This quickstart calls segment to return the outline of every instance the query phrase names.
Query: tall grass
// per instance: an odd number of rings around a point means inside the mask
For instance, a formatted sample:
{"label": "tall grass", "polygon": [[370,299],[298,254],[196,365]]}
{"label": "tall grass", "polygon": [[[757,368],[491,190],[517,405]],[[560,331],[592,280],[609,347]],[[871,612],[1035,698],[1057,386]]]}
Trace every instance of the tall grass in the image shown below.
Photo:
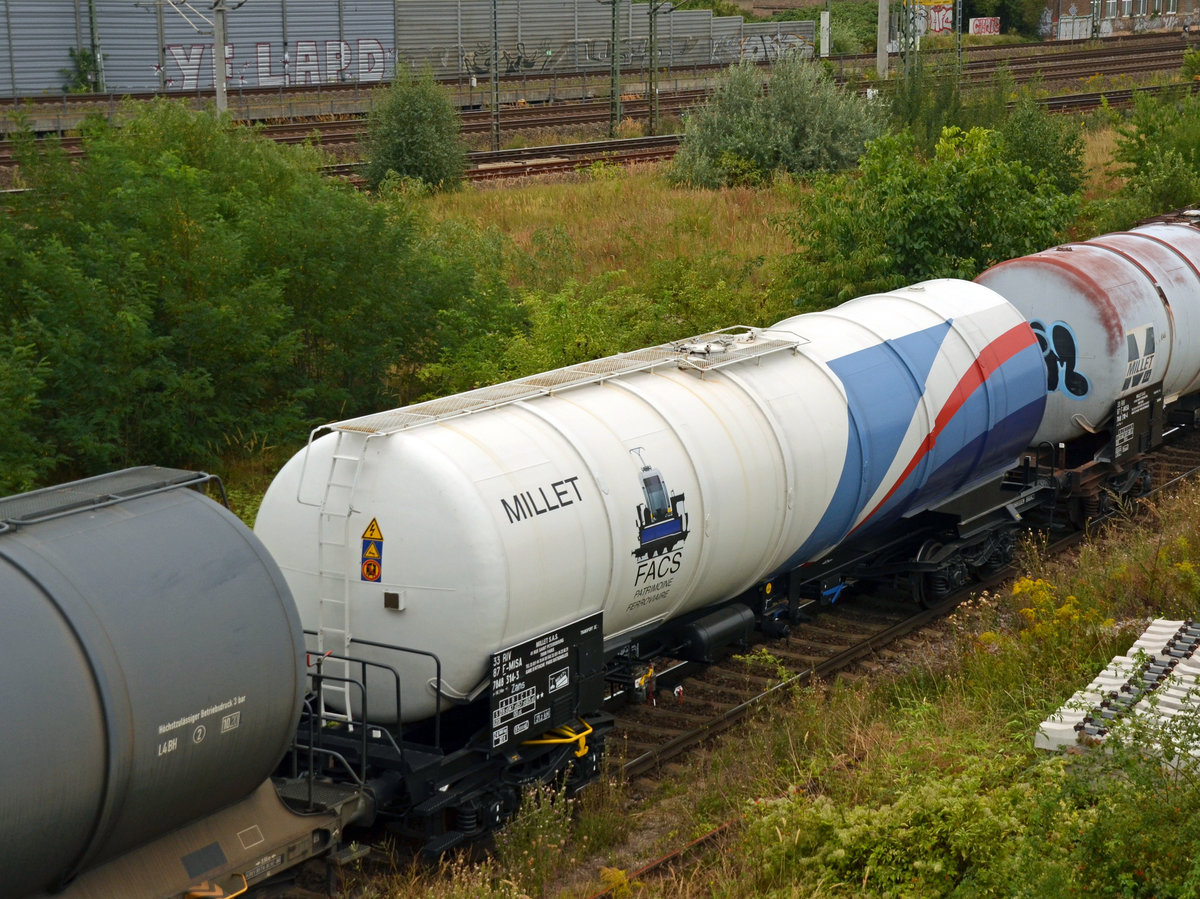
{"label": "tall grass", "polygon": [[1073,764],[1031,748],[1036,726],[1128,644],[1150,616],[1192,617],[1200,610],[1200,487],[1189,485],[1170,498],[1146,505],[1131,522],[1065,558],[1046,559],[1032,543],[1024,567],[1035,573],[998,594],[984,594],[960,608],[926,658],[895,678],[819,685],[795,693],[786,706],[766,713],[689,770],[688,807],[696,825],[734,815],[742,819],[739,846],[710,862],[720,881],[697,883],[694,869],[646,895],[806,896],[1113,896],[1196,895],[1200,869],[1192,860],[1200,846],[1198,777],[1176,777],[1138,748],[1084,756]]}
{"label": "tall grass", "polygon": [[[793,250],[790,240],[776,222],[794,206],[799,188],[788,184],[720,190],[680,189],[669,186],[655,165],[625,170],[599,165],[571,182],[539,183],[493,190],[470,190],[428,198],[428,208],[435,219],[451,218],[497,229],[510,238],[519,250],[536,255],[547,240],[558,236],[565,270],[575,280],[585,283],[615,270],[627,284],[637,285],[653,265],[664,260],[691,261],[718,256],[739,260],[779,257]],[[522,286],[552,289],[560,285],[544,283],[536,271],[518,271],[513,278]]]}

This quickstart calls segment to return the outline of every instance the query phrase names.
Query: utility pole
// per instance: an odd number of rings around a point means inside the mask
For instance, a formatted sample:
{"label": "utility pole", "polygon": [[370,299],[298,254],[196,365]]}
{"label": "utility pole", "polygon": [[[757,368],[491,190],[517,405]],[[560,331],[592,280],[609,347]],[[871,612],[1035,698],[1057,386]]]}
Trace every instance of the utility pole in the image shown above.
{"label": "utility pole", "polygon": [[[213,17],[211,21],[189,4],[177,4],[172,1],[171,6],[193,30],[200,34],[206,33],[191,17],[193,15],[206,25],[212,27],[214,59],[214,82],[217,114],[222,114],[227,110],[226,53],[227,13],[241,7],[248,0],[212,0]],[[161,14],[162,5],[160,0],[158,6]],[[162,57],[160,47],[160,62]]]}
{"label": "utility pole", "polygon": [[820,57],[827,58],[831,56],[831,22],[832,0],[826,0],[825,8],[822,12],[820,18],[820,38],[821,46]]}
{"label": "utility pole", "polygon": [[491,102],[492,116],[491,145],[494,152],[500,149],[499,77],[498,0],[491,0],[492,30],[492,36],[493,40],[491,66]]}
{"label": "utility pole", "polygon": [[889,0],[878,0],[877,23],[876,68],[877,77],[881,81],[886,81],[888,74],[888,53],[887,49],[889,26]]}
{"label": "utility pole", "polygon": [[609,0],[612,7],[612,24],[610,42],[610,113],[609,138],[615,138],[621,118],[620,73],[620,31],[619,27],[620,5],[620,0]]}
{"label": "utility pole", "polygon": [[958,74],[962,74],[962,4],[963,0],[954,0],[954,21],[955,39],[957,59],[956,68]]}
{"label": "utility pole", "polygon": [[651,136],[656,135],[659,121],[658,82],[656,25],[658,13],[663,3],[652,0],[647,4],[649,20],[649,73],[650,115],[649,132]]}
{"label": "utility pole", "polygon": [[222,116],[227,110],[226,57],[226,0],[214,0],[213,7],[214,58],[214,77],[217,113]]}

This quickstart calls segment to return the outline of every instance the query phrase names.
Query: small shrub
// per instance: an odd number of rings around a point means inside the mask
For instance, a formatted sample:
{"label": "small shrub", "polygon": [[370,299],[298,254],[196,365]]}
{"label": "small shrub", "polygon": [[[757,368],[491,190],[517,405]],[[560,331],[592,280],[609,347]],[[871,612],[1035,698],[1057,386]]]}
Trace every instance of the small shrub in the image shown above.
{"label": "small shrub", "polygon": [[838,86],[818,65],[798,57],[790,57],[775,65],[766,96],[758,69],[746,64],[731,67],[720,77],[711,100],[687,119],[685,137],[670,172],[673,183],[712,188],[734,185],[755,185],[765,182],[776,172],[802,173],[845,169],[855,164],[869,140],[881,133],[883,125],[882,107]]}
{"label": "small shrub", "polygon": [[1063,194],[1073,194],[1081,189],[1084,178],[1084,143],[1077,123],[1072,117],[1047,112],[1031,95],[1026,94],[998,129],[1007,154],[1012,158],[1028,166],[1035,176],[1044,176]]}
{"label": "small shrub", "polygon": [[913,135],[886,135],[872,143],[862,161],[860,177],[837,176],[818,183],[791,223],[791,232],[800,250],[793,265],[797,284],[807,295],[809,308],[822,308],[871,291],[892,289],[921,279],[943,277],[971,278],[991,264],[1052,246],[1074,217],[1078,200],[1008,155],[994,131],[946,129],[931,159],[923,160]]}
{"label": "small shrub", "polygon": [[1119,129],[1117,161],[1124,164],[1124,174],[1131,175],[1174,152],[1186,167],[1194,173],[1200,173],[1200,94],[1154,96],[1142,93],[1135,96],[1134,110],[1127,126]]}
{"label": "small shrub", "polygon": [[416,75],[400,68],[391,86],[383,90],[382,99],[374,105],[369,117],[366,145],[367,164],[363,174],[373,190],[393,171],[399,176],[416,178],[437,189],[445,189],[457,185],[462,179],[466,163],[466,152],[460,136],[460,120],[443,89],[436,83],[429,68]]}
{"label": "small shrub", "polygon": [[573,801],[568,799],[558,790],[546,787],[538,787],[525,792],[520,810],[514,817],[496,836],[496,854],[497,862],[509,879],[530,895],[541,895],[549,878],[557,873],[567,861],[564,853],[571,835],[571,817]]}
{"label": "small shrub", "polygon": [[1185,80],[1200,80],[1200,49],[1188,49],[1184,51],[1183,60],[1183,64],[1181,70],[1181,77]]}

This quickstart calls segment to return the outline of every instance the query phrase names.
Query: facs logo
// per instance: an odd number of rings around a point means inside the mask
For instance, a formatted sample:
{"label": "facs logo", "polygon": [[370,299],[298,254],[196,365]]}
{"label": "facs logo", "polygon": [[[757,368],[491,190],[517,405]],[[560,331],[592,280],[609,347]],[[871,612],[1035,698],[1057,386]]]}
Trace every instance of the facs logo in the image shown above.
{"label": "facs logo", "polygon": [[635,593],[627,611],[632,612],[639,607],[649,605],[667,596],[682,562],[682,549],[678,548],[688,537],[688,517],[684,507],[685,495],[671,493],[660,471],[644,462],[642,447],[635,447],[629,451],[637,456],[640,464],[638,474],[644,500],[637,505],[636,521],[637,529],[637,544],[631,553],[638,561],[635,577]]}
{"label": "facs logo", "polygon": [[629,451],[637,456],[641,464],[639,475],[644,501],[637,506],[638,546],[632,551],[635,557],[644,560],[670,552],[688,536],[687,516],[683,506],[685,498],[684,494],[671,495],[660,471],[645,463],[642,447],[635,447]]}

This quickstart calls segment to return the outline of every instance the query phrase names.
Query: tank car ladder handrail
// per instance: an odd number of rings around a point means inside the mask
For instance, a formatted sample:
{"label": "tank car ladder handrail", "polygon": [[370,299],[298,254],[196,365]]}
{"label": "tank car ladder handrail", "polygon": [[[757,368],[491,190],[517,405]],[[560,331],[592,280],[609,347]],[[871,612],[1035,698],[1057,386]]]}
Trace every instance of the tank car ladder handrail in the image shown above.
{"label": "tank car ladder handrail", "polygon": [[[338,432],[318,515],[317,571],[318,577],[318,608],[317,647],[319,653],[331,652],[344,657],[349,655],[351,637],[350,626],[350,520],[354,511],[353,500],[362,468],[370,435],[359,432]],[[323,681],[320,694],[320,712],[326,717],[351,722],[351,696],[345,679],[349,676],[349,662],[333,657],[336,677]],[[326,699],[337,699],[344,710],[341,714],[330,710]]]}
{"label": "tank car ladder handrail", "polygon": [[357,432],[369,435],[387,435],[609,380],[665,367],[693,370],[702,373],[783,351],[794,351],[808,340],[793,334],[780,338],[761,329],[736,326],[685,339],[590,361],[466,392],[329,424],[315,430],[313,436],[326,429],[336,432]]}

